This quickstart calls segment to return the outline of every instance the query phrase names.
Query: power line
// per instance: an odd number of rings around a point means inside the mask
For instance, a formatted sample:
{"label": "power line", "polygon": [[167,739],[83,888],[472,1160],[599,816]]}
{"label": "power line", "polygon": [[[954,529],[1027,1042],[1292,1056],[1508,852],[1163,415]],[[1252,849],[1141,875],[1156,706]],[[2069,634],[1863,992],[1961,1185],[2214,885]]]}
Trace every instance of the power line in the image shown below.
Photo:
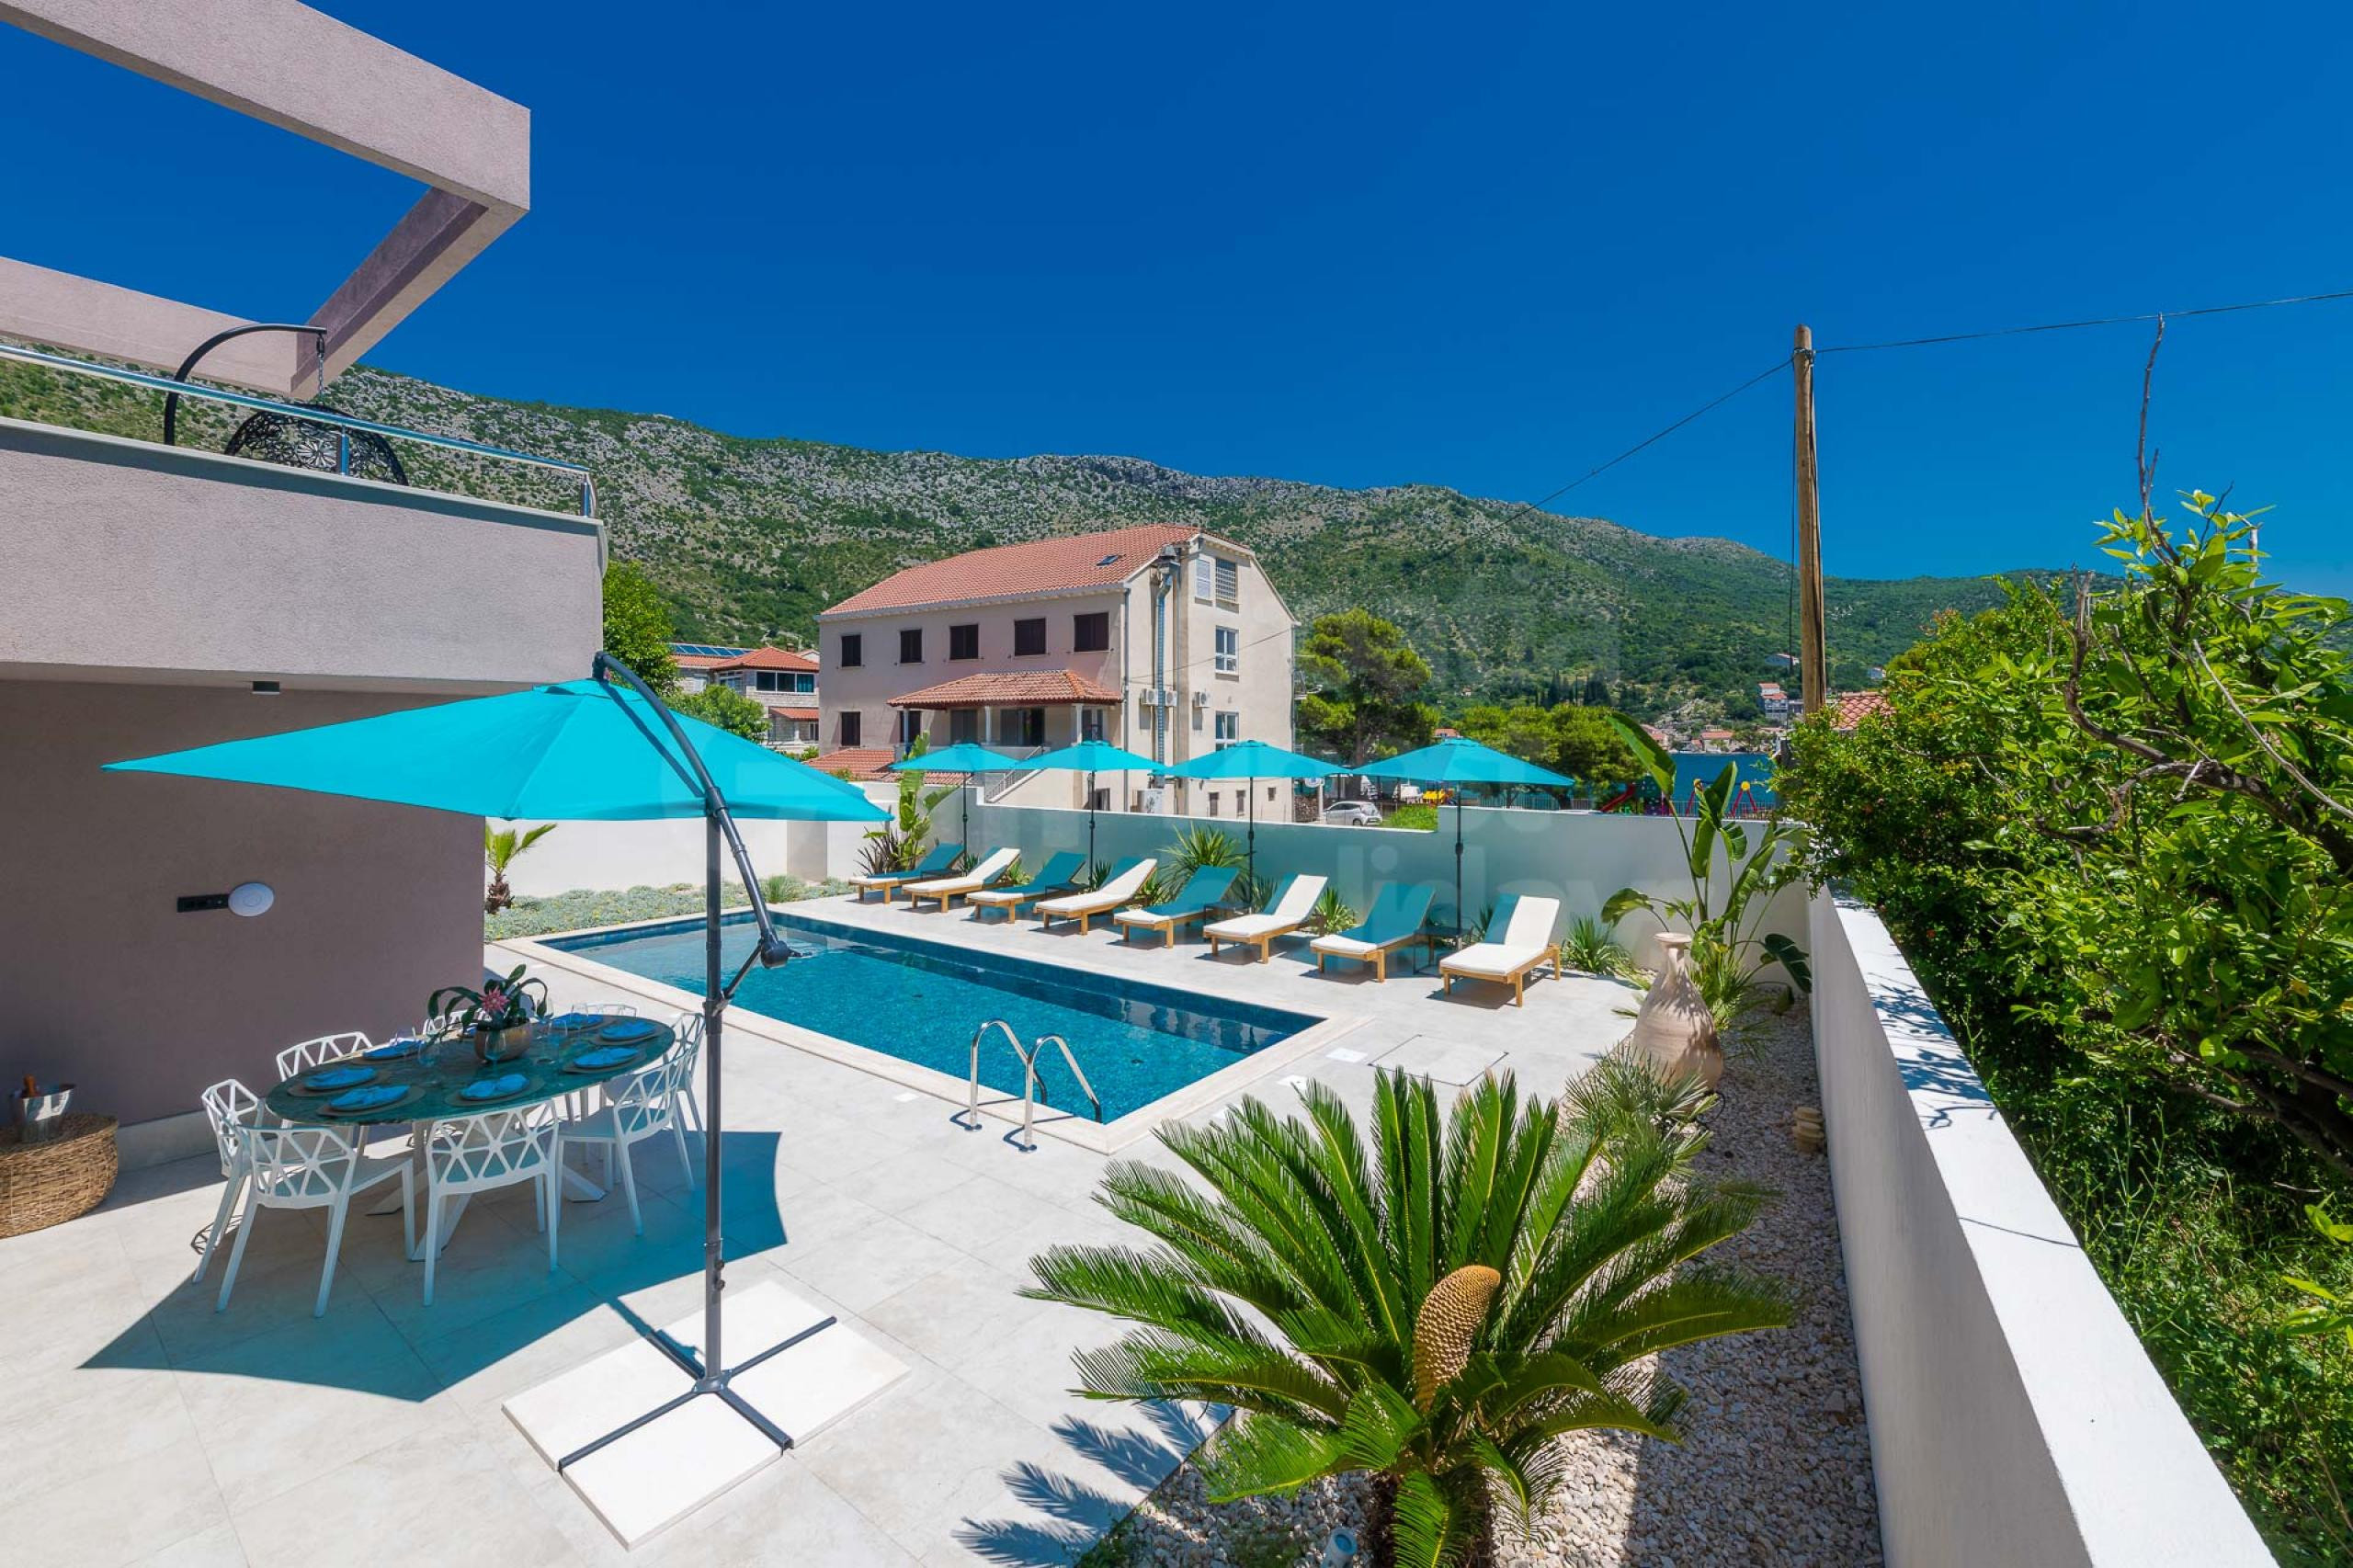
{"label": "power line", "polygon": [[1873,351],[1980,340],[2043,333],[2121,324],[2132,324],[2278,307],[2353,300],[2353,289],[2306,295],[2127,315],[2048,323],[1881,342],[1824,347],[1816,350],[1817,355]]}
{"label": "power line", "polygon": [[1787,368],[1790,362],[1786,358],[1776,360],[1763,370],[1546,495],[1519,506],[1493,526],[1503,528],[1528,512],[1540,508],[1688,425],[1744,392]]}

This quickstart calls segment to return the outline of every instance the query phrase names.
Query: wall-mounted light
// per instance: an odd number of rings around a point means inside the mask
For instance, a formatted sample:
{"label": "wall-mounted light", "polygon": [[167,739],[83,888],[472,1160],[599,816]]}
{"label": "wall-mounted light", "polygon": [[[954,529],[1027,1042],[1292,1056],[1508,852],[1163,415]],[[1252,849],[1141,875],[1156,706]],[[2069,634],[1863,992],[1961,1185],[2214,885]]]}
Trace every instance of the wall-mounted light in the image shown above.
{"label": "wall-mounted light", "polygon": [[233,889],[228,896],[229,908],[235,914],[246,917],[257,916],[268,911],[274,904],[274,891],[268,884],[258,881],[248,881]]}
{"label": "wall-mounted light", "polygon": [[274,696],[282,694],[279,681],[274,680],[256,679],[251,682],[251,690],[254,695]]}

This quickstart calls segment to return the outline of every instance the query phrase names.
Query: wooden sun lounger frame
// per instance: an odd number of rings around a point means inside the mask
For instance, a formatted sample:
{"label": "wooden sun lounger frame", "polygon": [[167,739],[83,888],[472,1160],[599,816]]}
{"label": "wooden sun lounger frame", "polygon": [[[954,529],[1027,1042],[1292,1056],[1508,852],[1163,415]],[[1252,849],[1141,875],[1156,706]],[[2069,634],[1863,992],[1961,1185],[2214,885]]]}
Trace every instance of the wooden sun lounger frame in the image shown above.
{"label": "wooden sun lounger frame", "polygon": [[979,890],[1000,894],[1018,892],[1020,896],[1008,900],[1000,897],[985,903],[972,903],[968,893],[968,908],[977,920],[993,911],[1004,911],[1009,924],[1018,921],[1021,905],[1048,898],[1063,896],[1080,891],[1073,881],[1051,886],[1024,887],[1018,889],[996,888]]}
{"label": "wooden sun lounger frame", "polygon": [[[1326,959],[1336,958],[1370,964],[1374,969],[1376,983],[1385,983],[1387,959],[1392,952],[1418,943],[1426,946],[1433,958],[1437,956],[1438,935],[1425,928],[1384,942],[1363,953],[1338,953],[1314,949],[1318,972],[1324,972]],[[1332,933],[1342,937],[1346,933]]]}
{"label": "wooden sun lounger frame", "polygon": [[[972,888],[932,892],[917,892],[918,884],[905,885],[911,906],[919,910],[921,903],[926,900],[938,902],[942,914],[951,910],[956,897],[969,898],[972,893],[989,891],[991,883],[980,882]],[[952,873],[946,877],[927,880],[938,881],[959,880]]]}
{"label": "wooden sun lounger frame", "polygon": [[[1181,927],[1195,921],[1204,921],[1231,906],[1226,903],[1211,903],[1195,909],[1165,915],[1145,915],[1142,908],[1136,906],[1113,912],[1116,924],[1120,925],[1123,942],[1129,940],[1129,933],[1139,929],[1161,931],[1165,937],[1164,946],[1173,947]],[[1117,915],[1135,914],[1141,918],[1131,920],[1118,920]]]}
{"label": "wooden sun lounger frame", "polygon": [[1221,942],[1239,946],[1255,946],[1257,949],[1256,961],[1262,964],[1269,962],[1272,944],[1278,939],[1296,934],[1307,925],[1307,916],[1298,920],[1271,927],[1262,932],[1242,937],[1230,935],[1221,936],[1205,930],[1204,934],[1209,943],[1211,956],[1215,956]]}
{"label": "wooden sun lounger frame", "polygon": [[1504,973],[1480,973],[1449,971],[1446,967],[1452,955],[1439,960],[1443,994],[1450,995],[1452,984],[1458,980],[1508,983],[1512,986],[1514,1006],[1524,1007],[1524,981],[1529,972],[1540,969],[1549,962],[1552,966],[1553,978],[1559,980],[1562,975],[1558,946],[1553,945]]}

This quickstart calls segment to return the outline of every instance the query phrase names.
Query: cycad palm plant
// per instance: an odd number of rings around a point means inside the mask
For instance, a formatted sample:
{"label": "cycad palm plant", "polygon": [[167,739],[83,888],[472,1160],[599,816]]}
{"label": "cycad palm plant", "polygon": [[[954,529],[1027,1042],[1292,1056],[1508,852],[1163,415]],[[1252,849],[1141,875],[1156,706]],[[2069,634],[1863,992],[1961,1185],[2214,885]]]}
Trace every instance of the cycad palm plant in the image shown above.
{"label": "cycad palm plant", "polygon": [[1385,1074],[1379,1081],[1369,1142],[1336,1094],[1310,1083],[1302,1120],[1246,1099],[1227,1126],[1164,1129],[1160,1139],[1207,1187],[1140,1162],[1115,1163],[1098,1200],[1158,1240],[1155,1248],[1058,1247],[1033,1261],[1032,1296],[1106,1312],[1141,1325],[1111,1346],[1077,1356],[1083,1393],[1109,1400],[1209,1400],[1239,1412],[1199,1456],[1213,1500],[1286,1492],[1335,1472],[1373,1471],[1390,1500],[1392,1561],[1432,1567],[1490,1561],[1498,1528],[1526,1528],[1563,1478],[1562,1436],[1584,1428],[1619,1428],[1672,1440],[1684,1392],[1646,1358],[1700,1339],[1786,1324],[1791,1302],[1779,1286],[1689,1261],[1748,1224],[1759,1198],[1753,1190],[1712,1190],[1692,1179],[1688,1161],[1705,1139],[1686,1124],[1523,1102],[1508,1074],[1466,1091],[1448,1120],[1428,1081]]}

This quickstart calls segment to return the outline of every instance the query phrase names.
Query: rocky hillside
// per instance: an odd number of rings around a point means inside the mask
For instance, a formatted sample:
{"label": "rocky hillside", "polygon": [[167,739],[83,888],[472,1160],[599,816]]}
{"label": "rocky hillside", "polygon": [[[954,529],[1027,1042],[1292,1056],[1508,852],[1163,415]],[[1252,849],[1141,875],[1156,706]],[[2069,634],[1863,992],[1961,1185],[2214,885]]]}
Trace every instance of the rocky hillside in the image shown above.
{"label": "rocky hillside", "polygon": [[[1438,673],[1448,704],[1571,692],[1597,674],[1622,705],[1648,715],[1696,698],[1743,710],[1743,695],[1788,641],[1790,573],[1786,564],[1725,540],[1660,540],[1601,519],[1534,512],[1429,485],[1350,491],[1271,479],[1200,477],[1130,458],[1045,456],[1003,460],[732,437],[671,417],[486,399],[363,366],[335,384],[329,402],[369,418],[579,462],[591,468],[616,554],[642,563],[672,601],[682,636],[739,642],[812,632],[815,612],[899,566],[974,546],[1151,520],[1192,523],[1254,546],[1299,616],[1360,605],[1402,623]],[[1907,646],[1935,611],[1982,608],[1999,597],[1990,578],[1831,581],[1826,591],[1836,685],[1860,686],[1866,669]],[[0,362],[0,415],[78,424],[153,439],[160,399],[143,392]],[[578,497],[564,483],[411,446],[401,453],[418,483],[571,509]],[[188,439],[218,448],[233,422],[217,406],[198,405]]]}

